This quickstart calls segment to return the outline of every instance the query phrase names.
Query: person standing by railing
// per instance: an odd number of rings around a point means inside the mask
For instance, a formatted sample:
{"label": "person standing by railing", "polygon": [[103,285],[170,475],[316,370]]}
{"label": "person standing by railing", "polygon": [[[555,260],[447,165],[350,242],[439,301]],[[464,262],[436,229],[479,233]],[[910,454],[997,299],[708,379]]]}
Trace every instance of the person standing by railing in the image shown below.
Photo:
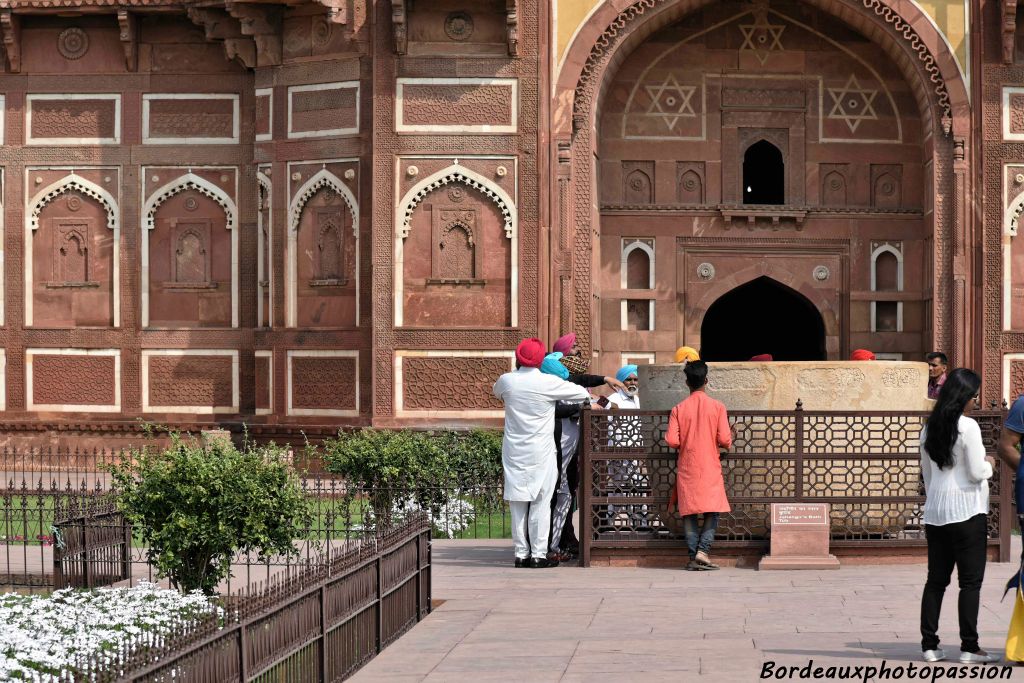
{"label": "person standing by railing", "polygon": [[[720,513],[732,511],[726,495],[719,449],[729,449],[733,443],[725,405],[706,394],[708,366],[704,361],[694,361],[687,364],[684,371],[691,394],[671,410],[665,438],[668,445],[678,449],[676,481],[676,495],[679,513],[682,517],[690,558],[687,570],[710,570],[719,568],[711,560],[709,555],[718,523]],[[698,533],[698,517],[703,513],[703,524]]]}
{"label": "person standing by railing", "polygon": [[920,437],[921,473],[927,495],[923,513],[928,549],[928,571],[921,604],[921,626],[923,659],[929,663],[946,659],[937,633],[943,596],[955,565],[957,569],[959,586],[958,609],[961,646],[960,663],[984,663],[999,660],[979,647],[977,625],[980,603],[980,592],[985,570],[988,533],[989,491],[988,480],[993,476],[994,459],[986,456],[980,428],[977,422],[965,414],[978,398],[981,380],[972,370],[961,368],[949,373]]}
{"label": "person standing by railing", "polygon": [[[586,389],[549,374],[542,374],[539,369],[545,358],[546,350],[542,340],[532,338],[521,341],[515,351],[517,370],[501,375],[493,387],[493,395],[504,402],[505,414],[502,456],[504,475],[504,499],[509,501],[516,567],[528,566],[537,568],[557,566],[558,562],[547,558],[551,508],[550,501],[558,474],[556,450],[553,437],[556,404],[559,400],[582,401],[590,399]],[[527,519],[529,526],[529,542],[526,535]]]}
{"label": "person standing by railing", "polygon": [[927,387],[927,397],[934,400],[937,399],[942,386],[946,380],[948,371],[948,358],[943,352],[931,352],[926,355],[926,360],[929,366],[929,377]]}

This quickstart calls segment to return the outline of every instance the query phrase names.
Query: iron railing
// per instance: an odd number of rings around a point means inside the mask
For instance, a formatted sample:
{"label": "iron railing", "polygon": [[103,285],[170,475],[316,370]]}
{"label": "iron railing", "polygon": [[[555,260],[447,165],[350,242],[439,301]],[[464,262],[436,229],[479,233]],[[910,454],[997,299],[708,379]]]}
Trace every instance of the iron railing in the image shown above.
{"label": "iron railing", "polygon": [[339,680],[347,678],[431,611],[431,570],[430,521],[420,512],[382,533],[347,542],[291,572],[222,599],[225,611],[165,634],[148,634],[128,640],[115,652],[98,653],[75,664],[74,680],[119,681],[184,681],[207,683],[291,680]]}
{"label": "iron railing", "polygon": [[[923,412],[804,411],[799,404],[792,411],[737,411],[729,413],[734,445],[721,460],[731,512],[721,515],[715,549],[741,553],[767,548],[771,502],[823,502],[831,505],[831,547],[855,548],[864,553],[925,547],[921,510],[919,434],[928,414]],[[590,411],[584,416],[581,444],[582,481],[580,495],[581,562],[588,566],[593,555],[632,549],[636,554],[685,549],[680,516],[670,502],[675,486],[677,452],[664,441],[669,414],[650,411]],[[1001,462],[990,484],[989,545],[1002,561],[1009,560],[1009,536],[1013,523],[1011,470]],[[987,451],[993,455],[1005,412],[993,410],[971,413],[981,426]]]}

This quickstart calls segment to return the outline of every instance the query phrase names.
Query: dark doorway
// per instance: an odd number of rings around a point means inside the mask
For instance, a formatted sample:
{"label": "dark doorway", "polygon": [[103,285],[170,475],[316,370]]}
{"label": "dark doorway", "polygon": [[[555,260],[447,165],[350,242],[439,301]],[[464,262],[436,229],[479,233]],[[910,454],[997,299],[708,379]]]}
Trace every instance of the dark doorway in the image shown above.
{"label": "dark doorway", "polygon": [[785,204],[785,166],[781,151],[771,143],[762,140],[748,147],[744,155],[743,166],[743,204],[776,205]]}
{"label": "dark doorway", "polygon": [[820,314],[808,299],[796,291],[768,277],[760,277],[728,292],[713,303],[704,316],[701,328],[701,357],[708,361],[746,361],[755,355],[771,354],[776,361],[826,360],[824,323]]}

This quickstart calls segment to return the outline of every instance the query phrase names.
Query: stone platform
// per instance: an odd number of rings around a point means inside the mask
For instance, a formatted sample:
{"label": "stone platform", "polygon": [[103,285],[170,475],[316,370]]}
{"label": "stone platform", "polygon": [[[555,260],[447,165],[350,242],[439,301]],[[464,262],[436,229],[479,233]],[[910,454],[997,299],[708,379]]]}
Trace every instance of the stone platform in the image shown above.
{"label": "stone platform", "polygon": [[[561,567],[547,570],[513,569],[509,541],[434,541],[433,612],[353,677],[356,682],[485,681],[757,681],[765,662],[802,667],[812,660],[815,666],[893,666],[921,665],[918,628],[919,602],[926,572],[925,565],[845,566],[839,571],[774,571],[728,568],[712,572],[687,572],[680,569]],[[979,624],[982,647],[1001,655],[1013,602],[999,602],[1003,585],[1016,565],[989,563],[986,573]],[[948,653],[958,654],[955,576],[944,605],[940,634]],[[1014,536],[1012,555],[1020,556],[1020,538]],[[1013,671],[1013,679],[1024,678],[1024,671]]]}

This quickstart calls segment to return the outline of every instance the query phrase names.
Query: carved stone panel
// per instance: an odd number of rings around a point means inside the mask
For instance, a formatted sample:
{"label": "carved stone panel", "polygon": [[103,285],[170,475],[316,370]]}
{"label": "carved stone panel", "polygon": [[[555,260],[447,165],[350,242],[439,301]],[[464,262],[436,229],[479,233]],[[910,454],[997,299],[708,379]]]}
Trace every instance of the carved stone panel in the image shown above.
{"label": "carved stone panel", "polygon": [[224,210],[212,199],[196,191],[187,190],[172,196],[157,208],[153,229],[149,233],[149,298],[150,326],[226,327],[231,325],[232,258],[231,231],[227,229]]}
{"label": "carved stone panel", "polygon": [[518,124],[518,82],[514,79],[423,79],[399,78],[396,129],[400,132],[430,132],[503,133],[516,132]]}
{"label": "carved stone panel", "polygon": [[358,134],[359,130],[359,108],[360,90],[358,81],[304,86],[293,86],[288,89],[289,104],[288,111],[288,137],[315,137]]}
{"label": "carved stone panel", "polygon": [[872,205],[881,208],[899,208],[902,204],[902,166],[887,164],[871,164]]}
{"label": "carved stone panel", "polygon": [[299,327],[342,327],[356,325],[355,278],[356,256],[351,213],[340,195],[330,187],[323,187],[305,205],[299,224],[297,236],[297,323]]}
{"label": "carved stone panel", "polygon": [[70,189],[45,206],[40,213],[39,227],[32,232],[32,291],[33,325],[43,327],[111,326],[114,322],[113,270],[114,264],[113,231],[107,228],[106,209],[96,200]]}
{"label": "carved stone panel", "polygon": [[238,140],[239,132],[238,128],[239,106],[237,95],[215,95],[184,98],[158,94],[144,95],[144,142],[166,142],[179,141],[190,144],[199,144],[217,142],[233,142]]}
{"label": "carved stone panel", "polygon": [[[469,357],[465,356],[421,357],[408,356],[402,359],[403,406],[404,410],[444,411],[467,410],[474,411],[503,409],[503,403],[495,398],[491,390],[495,379],[502,374],[509,371],[509,359],[505,357]],[[437,382],[438,376],[447,378],[445,382]]]}
{"label": "carved stone panel", "polygon": [[684,204],[702,204],[706,202],[705,187],[705,162],[677,162],[677,192],[676,197],[678,202]]}
{"label": "carved stone panel", "polygon": [[119,120],[120,116],[120,96],[97,96],[93,98],[67,95],[28,95],[27,101],[29,124],[27,139],[28,144],[44,144],[65,142],[69,144],[108,144],[120,142]]}
{"label": "carved stone panel", "polygon": [[307,356],[294,355],[291,359],[291,410],[325,411],[352,410],[357,409],[357,359],[353,357]]}
{"label": "carved stone panel", "polygon": [[505,221],[497,204],[478,190],[462,183],[453,183],[431,191],[416,207],[412,215],[409,234],[403,245],[403,321],[406,326],[453,327],[503,327],[510,324],[511,290],[511,243],[506,234]]}
{"label": "carved stone panel", "polygon": [[849,202],[848,187],[849,164],[820,164],[819,169],[819,175],[821,179],[821,205],[827,207],[840,207],[847,206]]}
{"label": "carved stone panel", "polygon": [[148,363],[148,403],[151,409],[158,412],[163,408],[184,407],[229,410],[233,405],[233,392],[234,382],[232,357],[224,355],[157,355],[143,358],[143,362]]}
{"label": "carved stone panel", "polygon": [[654,202],[655,170],[654,161],[623,161],[622,166],[623,188],[623,203],[628,205],[649,204]]}
{"label": "carved stone panel", "polygon": [[268,355],[262,355],[258,351],[255,360],[255,409],[258,411],[270,411],[273,399],[271,388],[272,388],[272,358]]}
{"label": "carved stone panel", "polygon": [[30,354],[32,369],[32,392],[31,403],[37,405],[60,406],[113,406],[117,403],[116,388],[116,357],[112,355],[47,354]]}

